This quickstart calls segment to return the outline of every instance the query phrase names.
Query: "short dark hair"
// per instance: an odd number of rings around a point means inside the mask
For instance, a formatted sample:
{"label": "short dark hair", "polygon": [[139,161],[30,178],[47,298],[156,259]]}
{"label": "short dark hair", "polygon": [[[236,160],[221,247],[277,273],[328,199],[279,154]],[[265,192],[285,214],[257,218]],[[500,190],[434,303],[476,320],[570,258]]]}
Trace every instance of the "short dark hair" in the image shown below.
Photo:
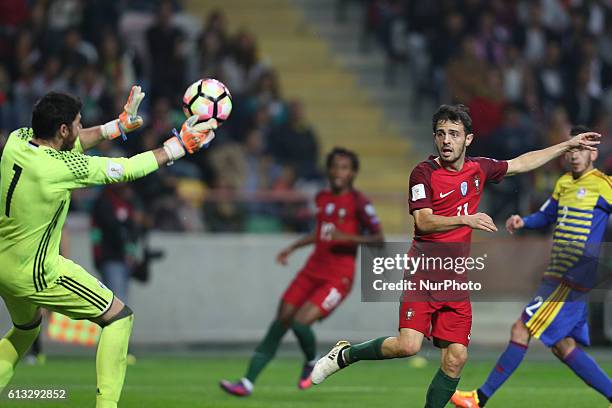
{"label": "short dark hair", "polygon": [[589,132],[591,131],[587,126],[583,125],[576,125],[572,127],[570,131],[570,136],[576,136],[579,134]]}
{"label": "short dark hair", "polygon": [[58,92],[50,92],[36,102],[32,114],[32,127],[35,138],[48,139],[53,138],[55,134],[62,124],[70,126],[82,108],[82,102],[77,98],[67,94]]}
{"label": "short dark hair", "polygon": [[354,152],[345,148],[339,147],[335,147],[327,154],[326,161],[326,167],[328,170],[331,168],[333,161],[336,156],[342,156],[347,157],[351,160],[351,164],[353,171],[358,172],[359,170],[359,160],[358,155]]}
{"label": "short dark hair", "polygon": [[469,114],[469,108],[463,104],[451,105],[444,104],[439,107],[432,117],[432,129],[435,134],[437,122],[442,121],[460,122],[463,124],[466,134],[472,133],[472,120]]}

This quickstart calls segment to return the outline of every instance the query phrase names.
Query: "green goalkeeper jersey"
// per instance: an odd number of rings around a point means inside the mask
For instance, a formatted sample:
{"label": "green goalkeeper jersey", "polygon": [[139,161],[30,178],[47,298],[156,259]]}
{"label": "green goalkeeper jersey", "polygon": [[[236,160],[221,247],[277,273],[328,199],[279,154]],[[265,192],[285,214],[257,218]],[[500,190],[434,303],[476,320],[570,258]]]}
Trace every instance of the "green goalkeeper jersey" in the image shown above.
{"label": "green goalkeeper jersey", "polygon": [[21,128],[10,134],[0,160],[0,293],[15,296],[27,296],[43,290],[54,283],[59,273],[59,247],[62,228],[69,208],[71,192],[75,188],[129,181],[142,177],[159,168],[153,152],[145,152],[129,158],[110,158],[85,155],[78,138],[72,151],[59,151],[32,142],[33,132],[31,128]]}

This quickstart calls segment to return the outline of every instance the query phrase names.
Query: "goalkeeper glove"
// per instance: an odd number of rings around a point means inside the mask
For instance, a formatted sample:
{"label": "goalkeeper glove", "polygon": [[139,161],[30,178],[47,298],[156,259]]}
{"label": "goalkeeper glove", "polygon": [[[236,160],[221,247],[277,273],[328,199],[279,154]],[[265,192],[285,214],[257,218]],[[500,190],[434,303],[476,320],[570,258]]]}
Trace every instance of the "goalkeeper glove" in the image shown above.
{"label": "goalkeeper glove", "polygon": [[218,125],[216,120],[212,119],[200,124],[196,124],[198,117],[194,115],[189,118],[183,123],[180,134],[174,128],[172,131],[174,135],[164,142],[164,149],[171,162],[183,157],[187,152],[192,154],[201,149],[202,147],[206,148],[215,137],[214,129],[216,129]]}
{"label": "goalkeeper glove", "polygon": [[133,86],[123,111],[118,118],[101,126],[101,130],[102,136],[106,139],[114,139],[119,136],[121,136],[123,140],[127,140],[126,134],[140,127],[143,123],[143,118],[137,115],[138,108],[145,95],[140,86]]}

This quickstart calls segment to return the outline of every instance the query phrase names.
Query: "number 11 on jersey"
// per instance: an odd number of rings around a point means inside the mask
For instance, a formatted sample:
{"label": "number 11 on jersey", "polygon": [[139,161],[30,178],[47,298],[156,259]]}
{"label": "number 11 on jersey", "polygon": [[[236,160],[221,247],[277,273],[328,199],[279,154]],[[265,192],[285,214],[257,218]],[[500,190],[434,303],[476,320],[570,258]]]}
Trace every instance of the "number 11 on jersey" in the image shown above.
{"label": "number 11 on jersey", "polygon": [[463,215],[468,215],[468,203],[466,203],[457,207],[457,216],[458,216],[462,215],[462,209],[463,211]]}

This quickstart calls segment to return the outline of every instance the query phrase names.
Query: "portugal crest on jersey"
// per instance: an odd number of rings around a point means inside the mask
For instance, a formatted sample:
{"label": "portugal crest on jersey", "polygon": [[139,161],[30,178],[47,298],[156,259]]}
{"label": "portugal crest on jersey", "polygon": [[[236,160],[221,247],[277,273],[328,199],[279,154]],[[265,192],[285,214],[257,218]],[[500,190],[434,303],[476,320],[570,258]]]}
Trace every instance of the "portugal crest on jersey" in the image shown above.
{"label": "portugal crest on jersey", "polygon": [[464,198],[466,196],[468,188],[468,184],[467,181],[463,181],[460,186],[461,194]]}
{"label": "portugal crest on jersey", "polygon": [[480,192],[480,175],[476,174],[473,179],[474,183],[474,186],[477,194],[481,193]]}

